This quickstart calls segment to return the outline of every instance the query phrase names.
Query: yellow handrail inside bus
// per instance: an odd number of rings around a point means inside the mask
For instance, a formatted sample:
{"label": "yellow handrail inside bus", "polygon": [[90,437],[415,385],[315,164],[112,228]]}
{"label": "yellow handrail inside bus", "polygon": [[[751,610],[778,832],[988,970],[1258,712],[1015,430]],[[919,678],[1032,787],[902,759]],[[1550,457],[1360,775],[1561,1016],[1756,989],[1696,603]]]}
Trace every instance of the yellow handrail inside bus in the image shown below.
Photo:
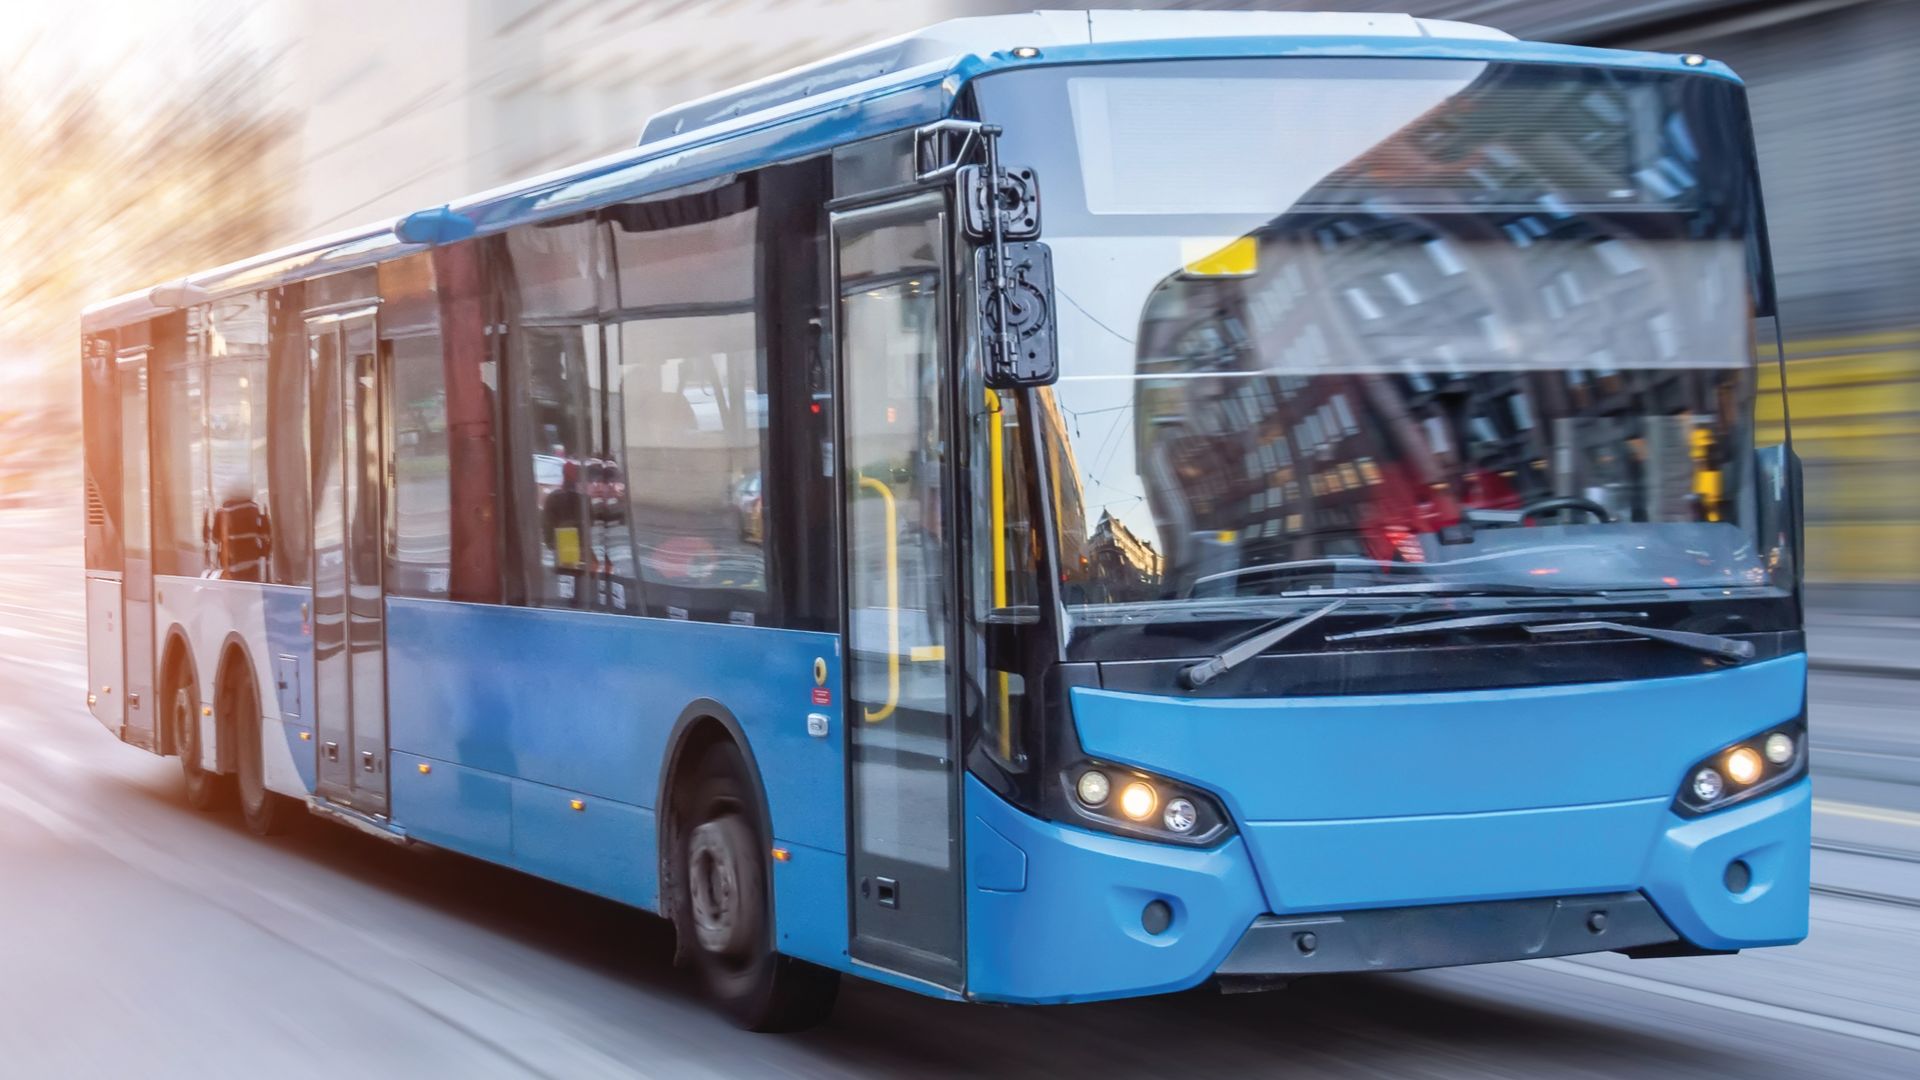
{"label": "yellow handrail inside bus", "polygon": [[862,475],[859,479],[860,487],[878,494],[883,501],[884,511],[886,589],[887,605],[887,652],[888,690],[886,702],[877,710],[863,707],[863,716],[867,723],[880,723],[891,717],[898,705],[900,686],[900,625],[897,515],[895,496],[886,484],[876,479]]}
{"label": "yellow handrail inside bus", "polygon": [[[992,597],[995,608],[1006,608],[1009,597],[1004,479],[1003,412],[1002,403],[996,390],[988,389],[985,393],[989,422],[988,436],[990,505],[990,543],[992,547]],[[998,750],[1002,760],[1012,759],[1012,726],[1009,673],[996,671]]]}

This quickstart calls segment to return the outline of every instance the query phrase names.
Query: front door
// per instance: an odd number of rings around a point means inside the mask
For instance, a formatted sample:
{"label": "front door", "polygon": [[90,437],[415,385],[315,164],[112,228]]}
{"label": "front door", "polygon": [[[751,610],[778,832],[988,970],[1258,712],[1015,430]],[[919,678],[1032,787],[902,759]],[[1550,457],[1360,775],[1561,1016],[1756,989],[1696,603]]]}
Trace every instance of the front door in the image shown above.
{"label": "front door", "polygon": [[962,855],[958,829],[958,746],[954,705],[956,684],[947,647],[958,608],[954,593],[946,357],[947,225],[944,197],[931,196],[835,216],[836,337],[840,354],[842,418],[841,493],[846,532],[846,727],[849,733],[853,960],[953,988],[962,984]]}
{"label": "front door", "polygon": [[371,816],[385,816],[388,807],[382,563],[382,430],[378,352],[372,308],[363,309],[308,319],[312,468],[314,705],[318,794]]}
{"label": "front door", "polygon": [[125,705],[122,738],[135,745],[158,749],[157,708],[153,700],[154,650],[151,536],[150,532],[151,478],[149,435],[149,353],[143,350],[120,355],[118,359],[120,394],[124,563],[122,614]]}

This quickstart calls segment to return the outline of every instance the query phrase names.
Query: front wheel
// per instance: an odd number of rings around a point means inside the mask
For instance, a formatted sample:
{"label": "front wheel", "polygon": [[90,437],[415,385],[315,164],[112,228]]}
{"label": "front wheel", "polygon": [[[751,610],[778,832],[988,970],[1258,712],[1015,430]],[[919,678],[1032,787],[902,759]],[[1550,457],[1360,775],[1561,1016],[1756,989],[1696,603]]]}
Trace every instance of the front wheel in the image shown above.
{"label": "front wheel", "polygon": [[839,974],[777,953],[773,947],[771,891],[768,873],[770,846],[752,822],[740,772],[730,753],[710,753],[681,816],[675,844],[675,870],[679,880],[676,926],[690,937],[687,948],[707,990],[743,1027],[762,1032],[803,1030],[823,1022],[830,1013],[838,990]]}

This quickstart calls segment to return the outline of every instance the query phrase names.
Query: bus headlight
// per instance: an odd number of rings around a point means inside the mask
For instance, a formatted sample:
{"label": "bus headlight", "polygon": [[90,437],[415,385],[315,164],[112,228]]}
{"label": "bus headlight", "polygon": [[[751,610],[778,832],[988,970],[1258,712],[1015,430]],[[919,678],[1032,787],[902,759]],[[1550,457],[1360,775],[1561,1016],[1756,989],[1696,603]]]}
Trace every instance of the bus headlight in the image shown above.
{"label": "bus headlight", "polygon": [[1090,769],[1080,774],[1076,787],[1076,792],[1081,802],[1090,807],[1097,807],[1105,804],[1110,793],[1110,781],[1104,773],[1094,769]]}
{"label": "bus headlight", "polygon": [[1718,810],[1780,788],[1806,774],[1807,769],[1804,719],[1796,719],[1720,749],[1689,768],[1673,807],[1676,813],[1692,816]]}
{"label": "bus headlight", "polygon": [[1137,780],[1130,783],[1122,790],[1120,808],[1127,817],[1137,822],[1144,821],[1151,816],[1158,803],[1157,797],[1152,786],[1146,782]]}
{"label": "bus headlight", "polygon": [[1199,846],[1210,845],[1232,831],[1232,826],[1218,799],[1191,786],[1128,767],[1093,761],[1078,761],[1062,771],[1047,816],[1132,837]]}

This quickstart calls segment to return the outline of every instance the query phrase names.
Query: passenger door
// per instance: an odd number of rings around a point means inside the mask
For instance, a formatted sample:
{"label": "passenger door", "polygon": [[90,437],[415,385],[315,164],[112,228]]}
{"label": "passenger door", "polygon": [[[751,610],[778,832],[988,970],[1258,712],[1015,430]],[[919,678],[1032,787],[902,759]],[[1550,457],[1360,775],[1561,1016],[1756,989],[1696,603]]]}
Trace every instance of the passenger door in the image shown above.
{"label": "passenger door", "polygon": [[318,794],[371,816],[385,816],[388,803],[382,561],[383,424],[373,307],[308,318],[312,458],[314,713]]}
{"label": "passenger door", "polygon": [[153,698],[154,656],[152,544],[150,526],[151,498],[151,463],[149,439],[149,352],[143,349],[118,356],[120,395],[124,565],[122,614],[125,706],[122,737],[127,742],[158,751],[157,711]]}
{"label": "passenger door", "polygon": [[840,473],[845,532],[847,728],[849,733],[851,842],[851,955],[855,960],[952,988],[962,984],[962,855],[958,829],[956,682],[946,647],[959,609],[954,597],[948,415],[951,394],[947,361],[947,216],[943,196],[929,196],[834,216],[833,233],[842,425]]}

